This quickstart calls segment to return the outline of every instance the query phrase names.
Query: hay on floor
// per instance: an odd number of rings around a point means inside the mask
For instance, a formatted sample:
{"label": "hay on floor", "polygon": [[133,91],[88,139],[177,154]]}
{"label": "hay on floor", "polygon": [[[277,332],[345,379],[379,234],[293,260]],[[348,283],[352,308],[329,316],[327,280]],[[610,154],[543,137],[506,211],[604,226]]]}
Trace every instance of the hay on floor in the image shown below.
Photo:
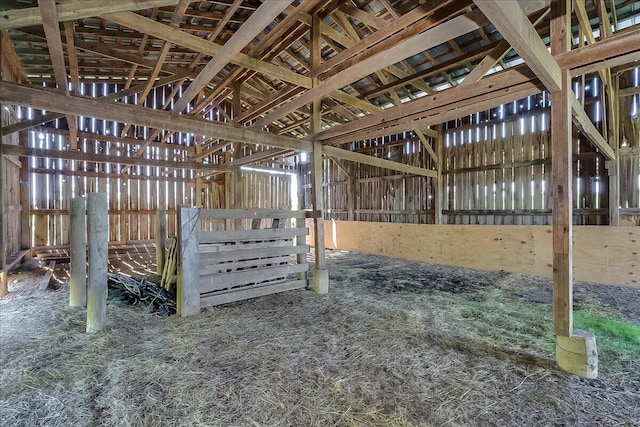
{"label": "hay on floor", "polygon": [[[26,275],[11,285],[12,294],[0,301],[0,426],[261,426],[576,425],[640,425],[640,361],[623,353],[609,352],[601,346],[601,374],[597,380],[583,380],[558,371],[553,360],[554,342],[551,330],[551,282],[515,274],[481,272],[451,267],[431,266],[387,258],[332,251],[329,256],[331,291],[324,297],[302,290],[216,307],[186,319],[175,316],[165,318],[149,313],[146,308],[108,306],[108,328],[93,336],[84,333],[84,310],[67,307],[68,287],[42,293],[30,289]],[[580,308],[598,310],[633,324],[639,324],[640,298],[636,289],[580,284],[575,291]]]}

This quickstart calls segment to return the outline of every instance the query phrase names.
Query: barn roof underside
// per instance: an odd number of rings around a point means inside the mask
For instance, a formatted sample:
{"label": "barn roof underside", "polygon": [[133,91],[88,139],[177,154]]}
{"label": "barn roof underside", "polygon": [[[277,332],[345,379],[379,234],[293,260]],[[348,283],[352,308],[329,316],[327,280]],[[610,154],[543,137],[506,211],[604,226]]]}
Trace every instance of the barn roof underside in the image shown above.
{"label": "barn roof underside", "polygon": [[[538,74],[530,71],[518,53],[471,0],[439,1],[397,0],[297,0],[291,3],[279,0],[239,0],[217,1],[149,0],[106,2],[91,0],[41,0],[9,0],[1,3],[0,28],[7,30],[24,73],[23,84],[39,88],[68,85],[72,94],[93,95],[85,91],[91,82],[112,84],[110,91],[129,91],[125,102],[163,110],[208,121],[224,121],[253,130],[283,136],[271,145],[279,150],[270,153],[285,157],[295,152],[295,138],[307,150],[311,139],[321,140],[324,144],[347,148],[349,141],[410,131],[432,136],[434,125],[539,92],[546,86]],[[603,65],[616,68],[638,62],[640,55],[640,2],[620,0],[575,2],[572,25],[574,48],[571,53],[555,59],[561,67],[575,69],[574,75],[594,72]],[[548,47],[550,14],[548,1],[522,0],[518,3],[542,40]],[[234,138],[196,132],[186,145],[201,145],[211,152]],[[312,138],[310,101],[322,99],[321,127]],[[136,125],[152,126],[149,122],[124,125],[117,131],[124,136],[140,138]],[[147,140],[166,141],[170,128],[144,134]],[[162,88],[162,102],[149,100],[149,92]],[[614,47],[595,51],[602,42]],[[61,109],[70,119],[72,112]]]}

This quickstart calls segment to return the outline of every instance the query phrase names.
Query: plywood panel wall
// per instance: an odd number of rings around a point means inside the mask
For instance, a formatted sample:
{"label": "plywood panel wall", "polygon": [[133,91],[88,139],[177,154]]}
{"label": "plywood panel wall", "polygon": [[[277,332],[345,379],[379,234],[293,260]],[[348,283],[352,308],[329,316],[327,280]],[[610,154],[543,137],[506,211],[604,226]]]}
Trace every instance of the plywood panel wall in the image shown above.
{"label": "plywood panel wall", "polygon": [[[496,271],[502,270],[545,277],[552,277],[552,243],[550,226],[513,225],[509,226],[404,224],[340,221],[325,221],[326,248],[345,250],[402,258],[408,260]],[[640,227],[574,226],[574,274],[576,280],[640,287]]]}

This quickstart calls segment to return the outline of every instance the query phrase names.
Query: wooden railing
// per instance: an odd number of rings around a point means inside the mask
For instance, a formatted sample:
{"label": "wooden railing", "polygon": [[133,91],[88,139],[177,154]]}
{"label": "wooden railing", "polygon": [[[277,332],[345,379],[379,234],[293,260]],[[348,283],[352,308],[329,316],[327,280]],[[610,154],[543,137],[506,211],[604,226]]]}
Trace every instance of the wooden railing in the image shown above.
{"label": "wooden railing", "polygon": [[[179,210],[179,222],[178,239],[179,245],[177,301],[179,314],[187,316],[199,313],[201,308],[290,290],[309,287],[308,277],[309,265],[306,260],[306,255],[309,250],[306,240],[309,230],[303,225],[309,211],[287,211],[260,209],[206,210],[181,206]],[[212,223],[236,224],[235,229],[207,231]]]}

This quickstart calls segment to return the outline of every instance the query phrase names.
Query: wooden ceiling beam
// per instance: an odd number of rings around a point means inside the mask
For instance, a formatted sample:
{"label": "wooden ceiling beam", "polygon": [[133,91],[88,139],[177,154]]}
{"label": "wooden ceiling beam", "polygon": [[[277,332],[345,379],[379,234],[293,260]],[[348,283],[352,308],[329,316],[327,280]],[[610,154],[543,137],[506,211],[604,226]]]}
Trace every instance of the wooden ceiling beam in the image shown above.
{"label": "wooden ceiling beam", "polygon": [[63,49],[61,35],[56,14],[56,7],[55,0],[38,0],[39,9],[42,19],[42,23],[53,68],[56,82],[59,90],[66,94],[69,94],[67,79],[67,75]]}
{"label": "wooden ceiling beam", "polygon": [[284,0],[265,0],[259,7],[218,51],[206,66],[195,78],[183,93],[181,97],[174,105],[172,111],[175,113],[182,113],[190,102],[197,94],[202,89],[234,58],[286,8],[289,2]]}
{"label": "wooden ceiling beam", "polygon": [[0,101],[5,103],[70,114],[81,114],[88,117],[125,123],[130,122],[157,129],[164,129],[210,136],[226,140],[264,145],[302,151],[311,151],[311,144],[308,140],[292,138],[262,131],[255,131],[245,128],[239,128],[231,124],[201,120],[190,117],[173,115],[168,112],[120,103],[102,101],[95,99],[73,96],[67,96],[41,88],[34,88],[0,81]]}
{"label": "wooden ceiling beam", "polygon": [[378,53],[325,80],[316,87],[309,90],[299,97],[273,111],[257,122],[254,127],[259,128],[281,118],[290,112],[316,99],[329,94],[334,91],[342,88],[378,70],[385,68],[413,55],[421,52],[431,47],[436,46],[449,40],[477,29],[479,21],[483,21],[484,17],[477,10],[468,14],[459,16],[436,27],[408,39],[387,50]]}
{"label": "wooden ceiling beam", "polygon": [[[563,90],[561,68],[553,57],[518,3],[514,1],[488,0],[473,0],[478,7],[500,32],[551,93]],[[593,124],[581,104],[577,102],[572,102],[571,107],[573,114],[574,122],[586,138],[602,152],[606,159],[615,159],[615,154],[613,150]]]}
{"label": "wooden ceiling beam", "polygon": [[[225,13],[221,20],[217,24],[213,32],[209,33],[205,38],[210,41],[213,40],[214,42],[220,34],[224,28],[229,22],[244,0],[234,0],[234,1],[225,12]],[[195,67],[199,62],[203,55],[200,51],[193,60],[190,65],[191,68]]]}
{"label": "wooden ceiling beam", "polygon": [[490,21],[532,70],[550,92],[555,92],[562,89],[560,67],[549,52],[546,46],[518,3],[514,1],[474,0],[475,4]]}
{"label": "wooden ceiling beam", "polygon": [[[154,37],[186,47],[196,52],[200,52],[209,56],[214,56],[219,53],[221,46],[214,43],[180,30],[171,28],[167,25],[161,23],[130,12],[124,12],[115,14],[101,15],[105,19],[111,21],[123,26],[134,29],[142,33],[147,33]],[[307,88],[311,88],[311,79],[279,66],[253,58],[247,55],[240,53],[229,60],[232,63],[254,71],[265,74],[283,81]]]}
{"label": "wooden ceiling beam", "polygon": [[[120,0],[116,1],[92,0],[74,1],[56,5],[56,21],[61,22],[82,19],[102,15],[100,14],[148,9],[163,6],[169,6],[177,4],[179,0]],[[32,8],[16,9],[3,11],[0,23],[0,29],[7,29],[18,28],[43,24],[43,20],[37,7]]]}
{"label": "wooden ceiling beam", "polygon": [[[6,135],[35,127],[60,118],[64,117],[64,114],[53,112],[49,112],[33,119],[22,121],[2,128],[3,135]],[[108,95],[104,97],[96,98],[105,101],[112,101],[126,97],[142,91],[146,84],[144,83],[123,90],[113,94]],[[169,76],[158,80],[154,87],[159,87],[179,81],[182,77],[179,75],[174,76]]]}
{"label": "wooden ceiling beam", "polygon": [[[468,99],[485,100],[490,94],[502,91],[509,91],[512,87],[535,80],[534,74],[524,66],[520,65],[511,70],[491,75],[480,81],[469,85],[465,89],[453,88],[442,91],[434,95],[427,96],[393,107],[389,108],[347,124],[328,129],[315,136],[320,140],[325,140],[341,135],[396,123],[405,119],[408,121],[437,107],[444,107]],[[537,84],[532,84],[532,87],[537,87]]]}
{"label": "wooden ceiling beam", "polygon": [[378,17],[375,15],[358,8],[350,3],[346,3],[340,6],[340,11],[350,16],[356,20],[372,28],[377,30],[382,28],[388,24],[388,21]]}

